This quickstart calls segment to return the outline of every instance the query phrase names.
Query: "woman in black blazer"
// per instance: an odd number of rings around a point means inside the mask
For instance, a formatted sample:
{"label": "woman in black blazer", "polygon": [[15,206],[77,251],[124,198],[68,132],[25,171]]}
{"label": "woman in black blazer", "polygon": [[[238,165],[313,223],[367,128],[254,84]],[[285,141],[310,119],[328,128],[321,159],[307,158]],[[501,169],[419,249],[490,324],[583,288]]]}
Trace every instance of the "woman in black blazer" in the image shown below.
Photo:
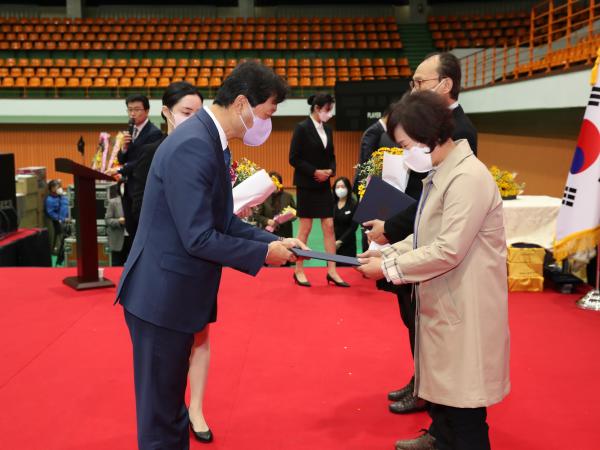
{"label": "woman in black blazer", "polygon": [[[335,239],[333,223],[334,201],[331,189],[330,178],[335,175],[336,165],[334,151],[332,129],[324,124],[333,116],[333,107],[334,99],[332,95],[323,92],[312,95],[307,99],[310,106],[310,114],[308,118],[297,125],[294,131],[291,143],[289,160],[294,169],[294,183],[297,189],[297,215],[300,219],[298,239],[306,243],[312,227],[313,218],[320,218],[324,239],[324,245],[326,252],[336,254]],[[328,268],[327,281],[343,287],[348,287],[336,271],[335,263],[328,261]],[[294,279],[297,284],[307,287],[311,286],[304,272],[302,261],[297,261]]]}
{"label": "woman in black blazer", "polygon": [[356,257],[357,253],[357,247],[356,232],[359,225],[352,219],[357,206],[355,199],[353,197],[351,184],[348,178],[344,177],[339,177],[334,184],[333,193],[335,201],[334,216],[334,227],[336,242],[336,253],[340,255]]}

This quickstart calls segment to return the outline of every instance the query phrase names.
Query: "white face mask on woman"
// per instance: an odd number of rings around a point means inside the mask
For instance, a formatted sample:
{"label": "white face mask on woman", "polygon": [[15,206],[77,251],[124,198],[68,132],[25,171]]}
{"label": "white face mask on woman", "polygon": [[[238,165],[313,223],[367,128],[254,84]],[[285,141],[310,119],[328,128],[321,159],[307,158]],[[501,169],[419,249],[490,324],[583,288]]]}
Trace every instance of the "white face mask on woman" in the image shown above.
{"label": "white face mask on woman", "polygon": [[193,116],[191,114],[187,116],[186,116],[182,114],[181,115],[177,114],[171,110],[171,113],[173,117],[173,121],[171,123],[174,129],[176,128],[191,117]]}
{"label": "white face mask on woman", "polygon": [[325,111],[321,110],[318,114],[319,119],[324,123],[325,123],[333,117],[333,111]]}
{"label": "white face mask on woman", "polygon": [[431,153],[429,147],[423,147],[415,145],[405,151],[406,156],[405,161],[406,166],[411,170],[415,172],[423,173],[431,171],[433,168]]}
{"label": "white face mask on woman", "polygon": [[342,199],[346,198],[348,194],[348,190],[344,187],[340,187],[335,189],[336,196],[341,199]]}

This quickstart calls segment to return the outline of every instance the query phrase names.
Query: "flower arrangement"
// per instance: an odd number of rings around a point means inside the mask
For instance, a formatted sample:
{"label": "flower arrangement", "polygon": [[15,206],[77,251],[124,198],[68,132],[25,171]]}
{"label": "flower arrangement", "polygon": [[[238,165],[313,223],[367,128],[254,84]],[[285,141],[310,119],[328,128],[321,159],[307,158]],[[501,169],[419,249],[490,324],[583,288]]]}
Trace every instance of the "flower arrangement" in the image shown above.
{"label": "flower arrangement", "polygon": [[403,155],[403,149],[396,147],[382,147],[372,153],[372,154],[369,160],[356,166],[359,182],[358,189],[359,198],[363,198],[368,181],[371,176],[381,176],[383,168],[383,159],[384,153],[389,153],[395,155]]}
{"label": "flower arrangement", "polygon": [[[285,207],[280,213],[273,218],[277,225],[277,226],[282,224],[296,219],[296,214],[297,214],[296,210],[290,206]],[[276,227],[271,226],[267,226],[265,229],[270,232],[274,231]]]}
{"label": "flower arrangement", "polygon": [[489,170],[497,185],[503,199],[515,199],[517,195],[523,192],[526,183],[517,183],[515,179],[517,175],[516,173],[512,173],[505,170],[500,169],[496,166],[492,166]]}
{"label": "flower arrangement", "polygon": [[233,162],[231,167],[232,183],[234,187],[238,185],[256,173],[261,170],[259,166],[246,158],[242,158],[241,160]]}
{"label": "flower arrangement", "polygon": [[283,185],[281,184],[276,176],[271,176],[271,179],[275,185],[278,191],[283,189]]}
{"label": "flower arrangement", "polygon": [[109,133],[105,132],[101,132],[99,136],[99,140],[96,152],[93,157],[92,162],[92,169],[105,173],[108,173],[112,168],[119,165],[117,158],[118,151],[123,147],[124,137],[123,133],[119,132],[113,140],[112,151],[111,150],[111,138]]}
{"label": "flower arrangement", "polygon": [[253,162],[245,158],[243,158],[238,161],[233,162],[230,168],[230,172],[233,189],[234,213],[237,214],[241,211],[249,207],[251,208],[264,202],[280,185],[277,179],[269,176],[266,171]]}

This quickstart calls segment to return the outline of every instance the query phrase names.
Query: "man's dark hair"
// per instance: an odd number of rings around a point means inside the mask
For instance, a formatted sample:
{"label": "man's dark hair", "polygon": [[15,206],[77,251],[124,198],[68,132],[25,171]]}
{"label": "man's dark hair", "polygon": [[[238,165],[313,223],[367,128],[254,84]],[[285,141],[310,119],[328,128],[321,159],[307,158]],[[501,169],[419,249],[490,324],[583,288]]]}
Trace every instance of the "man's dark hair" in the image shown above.
{"label": "man's dark hair", "polygon": [[[183,81],[170,83],[165,90],[163,94],[162,101],[162,105],[166,106],[170,110],[184,97],[190,95],[198,95],[201,101],[205,101],[202,95],[195,86],[190,83]],[[166,120],[164,116],[161,111],[161,116]]]}
{"label": "man's dark hair", "polygon": [[253,107],[263,103],[268,100],[271,96],[275,96],[275,103],[281,103],[289,93],[289,87],[285,81],[271,69],[261,64],[254,61],[248,61],[238,65],[233,71],[225,80],[217,92],[214,101],[215,104],[224,107],[230,106],[239,95],[244,95],[248,100],[251,106]]}
{"label": "man's dark hair", "polygon": [[451,138],[454,130],[454,123],[451,111],[441,96],[430,91],[419,91],[405,94],[400,101],[394,104],[387,122],[387,132],[395,142],[394,133],[397,127],[401,126],[406,134],[417,143],[425,144],[432,150],[438,145],[444,143]]}
{"label": "man's dark hair", "polygon": [[310,111],[313,112],[316,106],[322,107],[328,104],[331,104],[335,102],[334,97],[330,94],[326,92],[319,92],[312,95],[307,99],[307,103],[311,106]]}
{"label": "man's dark hair", "polygon": [[130,94],[126,99],[126,103],[127,107],[130,103],[137,102],[141,102],[143,105],[143,107],[147,112],[150,108],[150,106],[148,98],[145,95],[141,94]]}
{"label": "man's dark hair", "polygon": [[453,84],[452,88],[450,92],[450,97],[455,100],[458,100],[461,84],[461,80],[462,74],[460,62],[456,56],[449,52],[435,52],[426,56],[425,60],[435,56],[439,56],[439,62],[437,71],[440,78],[449,78],[452,80]]}

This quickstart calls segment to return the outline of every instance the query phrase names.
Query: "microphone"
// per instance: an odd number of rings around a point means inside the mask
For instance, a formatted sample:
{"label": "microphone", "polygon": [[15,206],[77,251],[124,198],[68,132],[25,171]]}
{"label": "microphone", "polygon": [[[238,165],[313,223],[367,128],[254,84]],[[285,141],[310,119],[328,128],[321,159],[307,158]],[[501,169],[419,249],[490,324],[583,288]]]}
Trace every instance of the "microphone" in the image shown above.
{"label": "microphone", "polygon": [[132,135],[132,138],[134,133],[135,127],[135,120],[132,118],[131,118],[128,123],[128,131],[131,137]]}

